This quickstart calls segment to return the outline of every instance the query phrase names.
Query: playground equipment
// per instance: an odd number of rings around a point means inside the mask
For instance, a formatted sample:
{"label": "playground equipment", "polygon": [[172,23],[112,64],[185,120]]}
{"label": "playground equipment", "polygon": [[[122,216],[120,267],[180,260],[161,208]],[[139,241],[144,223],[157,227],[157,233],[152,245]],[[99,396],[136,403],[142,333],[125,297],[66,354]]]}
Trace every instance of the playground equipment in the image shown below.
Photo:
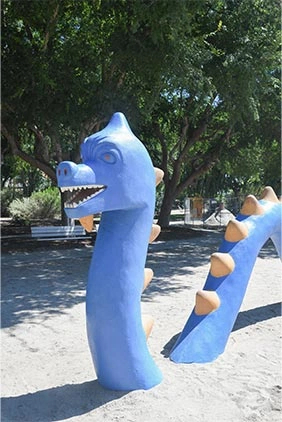
{"label": "playground equipment", "polygon": [[153,278],[153,271],[148,268],[144,270],[148,244],[156,238],[160,231],[160,226],[152,225],[155,205],[155,186],[162,180],[163,172],[159,169],[154,169],[150,158],[143,144],[135,137],[122,113],[115,113],[105,129],[85,139],[81,147],[83,164],[75,164],[71,162],[61,162],[57,170],[58,185],[62,191],[72,191],[72,196],[65,205],[65,210],[69,218],[78,218],[89,232],[92,227],[94,213],[103,212],[100,223],[89,273],[86,297],[86,313],[88,340],[99,383],[108,389],[123,390],[148,389],[159,383],[162,377],[147,348],[146,338],[152,329],[153,321],[151,317],[141,318],[141,293]]}
{"label": "playground equipment", "polygon": [[[102,212],[98,233],[89,272],[86,299],[86,315],[88,340],[98,380],[106,389],[123,390],[149,389],[161,382],[162,376],[147,348],[146,339],[151,332],[153,321],[149,316],[141,316],[141,294],[153,277],[153,271],[145,266],[148,244],[158,236],[161,227],[152,224],[155,204],[155,186],[162,180],[163,172],[154,167],[145,148],[132,132],[123,114],[115,113],[107,126],[101,131],[86,138],[81,147],[83,165],[67,161],[60,163],[57,169],[58,184],[62,192],[70,192],[70,197],[65,204],[65,211],[69,218],[79,218],[86,231],[91,231],[93,226],[93,214]],[[230,221],[218,253],[212,254],[211,267],[205,286],[196,296],[196,305],[170,355],[171,360],[178,363],[209,362],[223,352],[242,302],[253,266],[260,249],[268,238],[272,239],[281,257],[281,204],[271,188],[266,187],[260,201],[253,196],[248,196],[236,220]]]}
{"label": "playground equipment", "polygon": [[278,254],[281,258],[281,204],[270,186],[264,189],[260,202],[252,195],[247,197],[237,218],[228,222],[224,238],[217,253],[211,254],[211,267],[204,288],[196,294],[196,302],[195,307],[170,354],[170,360],[179,363],[190,363],[195,362],[202,363],[211,361],[224,351],[229,336],[234,324],[242,302],[255,261],[261,248],[270,237],[276,248]]}

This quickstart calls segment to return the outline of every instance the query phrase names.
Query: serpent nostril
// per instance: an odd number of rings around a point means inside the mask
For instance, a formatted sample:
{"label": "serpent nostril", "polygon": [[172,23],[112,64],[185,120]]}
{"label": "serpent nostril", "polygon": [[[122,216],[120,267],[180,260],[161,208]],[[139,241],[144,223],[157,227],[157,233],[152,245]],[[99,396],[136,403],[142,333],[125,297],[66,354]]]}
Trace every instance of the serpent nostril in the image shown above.
{"label": "serpent nostril", "polygon": [[61,170],[59,168],[58,173],[59,177],[61,174]]}
{"label": "serpent nostril", "polygon": [[67,175],[67,169],[65,167],[64,171],[64,175]]}

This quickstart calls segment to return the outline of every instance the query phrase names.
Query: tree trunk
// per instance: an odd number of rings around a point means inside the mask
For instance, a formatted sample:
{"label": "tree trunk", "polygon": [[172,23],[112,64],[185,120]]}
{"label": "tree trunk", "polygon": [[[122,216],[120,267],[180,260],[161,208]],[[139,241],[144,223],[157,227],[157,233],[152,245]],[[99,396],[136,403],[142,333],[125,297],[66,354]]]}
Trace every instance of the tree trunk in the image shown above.
{"label": "tree trunk", "polygon": [[64,226],[68,225],[68,218],[64,210],[64,203],[66,199],[66,194],[65,194],[61,192],[60,191],[61,195],[61,224]]}
{"label": "tree trunk", "polygon": [[175,201],[175,193],[173,189],[172,189],[170,185],[172,183],[169,183],[166,187],[165,192],[160,211],[158,219],[158,224],[163,228],[165,228],[169,226],[171,210],[172,210],[174,199]]}
{"label": "tree trunk", "polygon": [[202,162],[195,168],[192,171],[185,179],[180,182],[180,177],[181,163],[183,163],[185,159],[185,154],[183,154],[174,162],[173,169],[173,173],[170,179],[166,178],[166,171],[164,176],[165,188],[164,198],[163,200],[158,220],[158,223],[162,228],[169,227],[170,216],[174,201],[183,191],[185,189],[194,184],[198,178],[204,174],[214,166],[220,155],[224,143],[230,139],[232,128],[230,125],[222,136],[216,148],[214,148],[202,156]]}

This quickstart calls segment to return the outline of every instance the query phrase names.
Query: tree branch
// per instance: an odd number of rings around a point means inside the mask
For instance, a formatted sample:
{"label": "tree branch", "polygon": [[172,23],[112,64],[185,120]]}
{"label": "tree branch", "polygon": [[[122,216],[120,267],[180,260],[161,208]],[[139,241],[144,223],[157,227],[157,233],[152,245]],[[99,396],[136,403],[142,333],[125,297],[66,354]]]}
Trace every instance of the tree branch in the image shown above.
{"label": "tree branch", "polygon": [[30,125],[30,130],[35,134],[36,138],[40,140],[40,142],[42,142],[44,138],[44,136],[37,126],[35,125],[31,126]]}
{"label": "tree branch", "polygon": [[29,127],[30,131],[35,135],[36,143],[35,141],[34,152],[34,156],[41,161],[48,163],[49,161],[49,152],[48,147],[46,144],[46,139],[44,135],[36,125],[33,125]]}
{"label": "tree branch", "polygon": [[189,121],[188,116],[184,116],[183,120],[183,124],[181,130],[179,138],[179,142],[177,142],[171,150],[169,154],[169,158],[170,160],[173,159],[174,153],[178,150],[180,154],[181,152],[181,146],[183,142],[186,138],[187,140],[187,134],[189,127]]}
{"label": "tree branch", "polygon": [[54,25],[58,16],[59,8],[59,3],[57,3],[57,4],[52,15],[47,27],[45,35],[43,47],[42,48],[42,49],[44,53],[47,49],[50,38],[50,36],[53,30],[54,26]]}
{"label": "tree branch", "polygon": [[94,117],[84,122],[79,133],[78,138],[79,144],[81,144],[87,136],[91,135],[91,134],[95,133],[100,130],[101,125],[106,122],[106,119],[97,119],[97,117]]}
{"label": "tree branch", "polygon": [[166,184],[168,181],[168,151],[167,146],[165,141],[165,137],[160,128],[159,124],[155,122],[153,126],[155,134],[155,135],[159,140],[161,145],[162,153],[161,167],[164,172],[164,183]]}
{"label": "tree branch", "polygon": [[201,175],[205,173],[209,170],[215,165],[218,160],[225,142],[229,142],[232,132],[232,126],[229,126],[216,145],[206,154],[202,154],[202,163],[195,168],[194,167],[194,171],[187,176],[184,181],[180,182],[177,186],[176,191],[176,197],[186,188],[194,183]]}
{"label": "tree branch", "polygon": [[207,128],[207,120],[204,118],[201,122],[200,126],[193,130],[192,133],[191,137],[188,137],[186,142],[182,150],[179,155],[178,159],[176,160],[181,163],[184,161],[185,157],[189,150],[200,138]]}
{"label": "tree branch", "polygon": [[193,185],[200,176],[205,173],[213,167],[216,163],[218,159],[218,154],[214,153],[211,154],[207,155],[206,154],[206,158],[204,162],[195,169],[192,173],[189,174],[185,180],[178,184],[177,188],[176,189],[176,196],[177,196],[186,188],[191,185]]}
{"label": "tree branch", "polygon": [[54,169],[48,164],[24,152],[19,146],[18,142],[13,134],[10,133],[6,126],[2,123],[1,126],[1,130],[3,135],[7,140],[11,148],[12,154],[19,157],[30,164],[32,166],[39,169],[44,172],[47,176],[49,176],[52,181],[56,181],[56,174]]}

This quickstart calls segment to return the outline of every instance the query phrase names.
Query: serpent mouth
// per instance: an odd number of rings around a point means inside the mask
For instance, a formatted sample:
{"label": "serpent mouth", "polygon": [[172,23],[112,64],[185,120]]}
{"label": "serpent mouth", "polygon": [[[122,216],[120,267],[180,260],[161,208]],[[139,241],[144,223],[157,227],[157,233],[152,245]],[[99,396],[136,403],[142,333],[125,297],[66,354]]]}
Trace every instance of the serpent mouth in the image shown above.
{"label": "serpent mouth", "polygon": [[81,186],[76,186],[60,187],[61,192],[65,193],[66,191],[69,195],[64,204],[65,209],[66,208],[75,208],[93,198],[104,191],[107,187],[104,185],[79,185]]}

